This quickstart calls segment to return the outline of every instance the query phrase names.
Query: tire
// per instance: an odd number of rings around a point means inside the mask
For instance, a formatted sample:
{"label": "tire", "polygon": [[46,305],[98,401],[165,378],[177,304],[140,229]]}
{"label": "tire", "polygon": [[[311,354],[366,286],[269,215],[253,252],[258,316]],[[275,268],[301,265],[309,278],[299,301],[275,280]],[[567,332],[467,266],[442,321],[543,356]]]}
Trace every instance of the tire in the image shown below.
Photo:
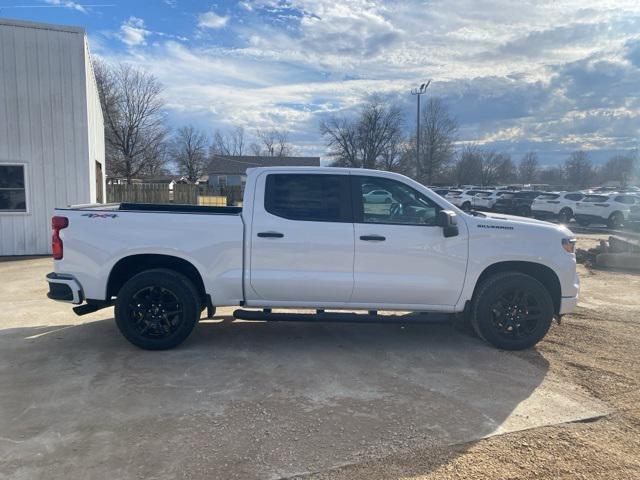
{"label": "tire", "polygon": [[530,348],[537,344],[548,332],[554,315],[554,306],[550,294],[540,282],[531,276],[517,272],[504,272],[493,275],[482,282],[479,286],[472,303],[471,312],[471,323],[477,335],[488,343],[500,349],[507,350],[521,350]]}
{"label": "tire", "polygon": [[622,213],[618,211],[612,213],[609,217],[607,221],[607,226],[612,229],[618,229],[623,225],[624,221],[624,217]]}
{"label": "tire", "polygon": [[[201,303],[199,294],[191,281],[183,275],[172,270],[164,269],[151,269],[139,273],[126,282],[118,293],[115,306],[115,317],[117,326],[125,338],[138,347],[149,350],[163,350],[172,348],[183,342],[192,331],[200,316]],[[176,313],[166,313],[172,307]]]}
{"label": "tire", "polygon": [[464,202],[462,205],[461,209],[466,212],[470,211],[471,209],[471,203],[469,202]]}
{"label": "tire", "polygon": [[561,210],[558,215],[558,221],[563,224],[569,223],[571,219],[573,216],[573,212],[570,208],[566,207],[562,209]]}

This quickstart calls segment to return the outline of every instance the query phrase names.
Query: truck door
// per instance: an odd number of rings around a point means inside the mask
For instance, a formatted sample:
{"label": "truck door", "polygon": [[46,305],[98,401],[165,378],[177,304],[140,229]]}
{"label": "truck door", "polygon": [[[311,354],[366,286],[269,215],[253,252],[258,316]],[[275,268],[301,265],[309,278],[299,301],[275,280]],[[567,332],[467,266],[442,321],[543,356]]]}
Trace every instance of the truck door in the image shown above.
{"label": "truck door", "polygon": [[[436,225],[436,217],[440,207],[425,195],[405,184],[388,178],[352,175],[355,238],[354,287],[351,303],[377,305],[383,304],[394,305],[452,306],[456,304],[462,289],[466,270],[468,251],[466,226],[461,221],[459,236],[444,238],[442,228]],[[364,185],[389,192],[393,201],[386,204],[368,202],[368,196],[362,192]]]}
{"label": "truck door", "polygon": [[[253,298],[273,304],[294,304],[318,306],[322,304],[349,302],[353,287],[354,231],[348,172],[332,174],[312,173],[280,173],[266,172],[257,179],[250,233],[250,262],[249,266],[250,286],[246,293],[248,305]],[[265,192],[264,197],[258,192]]]}

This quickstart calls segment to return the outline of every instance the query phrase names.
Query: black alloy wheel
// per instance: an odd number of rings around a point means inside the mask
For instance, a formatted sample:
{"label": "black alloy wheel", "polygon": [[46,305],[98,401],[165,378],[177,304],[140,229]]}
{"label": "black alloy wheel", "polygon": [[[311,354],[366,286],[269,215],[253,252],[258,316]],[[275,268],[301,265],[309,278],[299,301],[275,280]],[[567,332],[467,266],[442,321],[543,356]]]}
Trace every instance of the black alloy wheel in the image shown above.
{"label": "black alloy wheel", "polygon": [[137,332],[142,338],[166,338],[175,332],[184,319],[184,311],[176,294],[167,288],[156,286],[147,286],[134,293],[128,306],[130,321]]}
{"label": "black alloy wheel", "polygon": [[502,294],[491,306],[491,320],[497,332],[502,336],[508,339],[519,339],[528,338],[536,329],[538,321],[540,321],[542,313],[535,296],[520,288],[513,288]]}
{"label": "black alloy wheel", "polygon": [[124,284],[118,293],[115,306],[115,315],[117,326],[125,338],[138,347],[151,350],[160,350],[172,348],[178,345],[188,337],[199,319],[203,302],[201,296],[188,278],[177,272],[166,269],[150,269],[135,275]]}
{"label": "black alloy wheel", "polygon": [[471,308],[471,323],[478,336],[498,348],[508,350],[520,350],[532,347],[545,336],[551,325],[555,310],[553,302],[548,290],[537,280],[529,275],[513,271],[509,271],[494,274],[482,281],[474,295]]}

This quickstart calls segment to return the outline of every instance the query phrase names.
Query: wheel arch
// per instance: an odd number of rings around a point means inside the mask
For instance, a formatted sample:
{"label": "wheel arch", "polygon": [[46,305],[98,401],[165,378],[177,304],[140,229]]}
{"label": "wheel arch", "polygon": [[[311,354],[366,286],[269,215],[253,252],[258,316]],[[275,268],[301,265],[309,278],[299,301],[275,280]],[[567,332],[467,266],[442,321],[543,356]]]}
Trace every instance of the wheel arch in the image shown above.
{"label": "wheel arch", "polygon": [[474,288],[472,299],[474,298],[480,286],[485,279],[497,273],[512,271],[526,274],[538,280],[548,291],[552,299],[554,306],[554,310],[557,314],[560,310],[561,300],[561,286],[560,281],[557,275],[552,269],[545,265],[539,263],[524,261],[505,261],[495,263],[485,268],[479,276]]}
{"label": "wheel arch", "polygon": [[106,300],[108,301],[117,294],[120,289],[130,278],[143,271],[156,268],[163,268],[175,271],[183,275],[192,281],[204,304],[206,301],[206,291],[203,279],[197,268],[190,262],[182,258],[170,255],[162,254],[134,254],[122,258],[115,263],[109,274],[106,290]]}

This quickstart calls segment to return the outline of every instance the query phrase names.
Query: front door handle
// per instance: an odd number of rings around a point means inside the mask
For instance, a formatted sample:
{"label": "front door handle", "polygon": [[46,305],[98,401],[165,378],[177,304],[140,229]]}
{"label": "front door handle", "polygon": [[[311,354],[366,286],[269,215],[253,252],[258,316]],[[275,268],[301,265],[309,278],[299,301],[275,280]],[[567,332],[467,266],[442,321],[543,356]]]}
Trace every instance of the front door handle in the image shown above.
{"label": "front door handle", "polygon": [[360,240],[367,241],[385,241],[386,239],[386,237],[378,235],[362,235],[364,236],[360,236]]}
{"label": "front door handle", "polygon": [[283,233],[275,232],[260,232],[256,235],[261,238],[283,238],[284,234]]}

